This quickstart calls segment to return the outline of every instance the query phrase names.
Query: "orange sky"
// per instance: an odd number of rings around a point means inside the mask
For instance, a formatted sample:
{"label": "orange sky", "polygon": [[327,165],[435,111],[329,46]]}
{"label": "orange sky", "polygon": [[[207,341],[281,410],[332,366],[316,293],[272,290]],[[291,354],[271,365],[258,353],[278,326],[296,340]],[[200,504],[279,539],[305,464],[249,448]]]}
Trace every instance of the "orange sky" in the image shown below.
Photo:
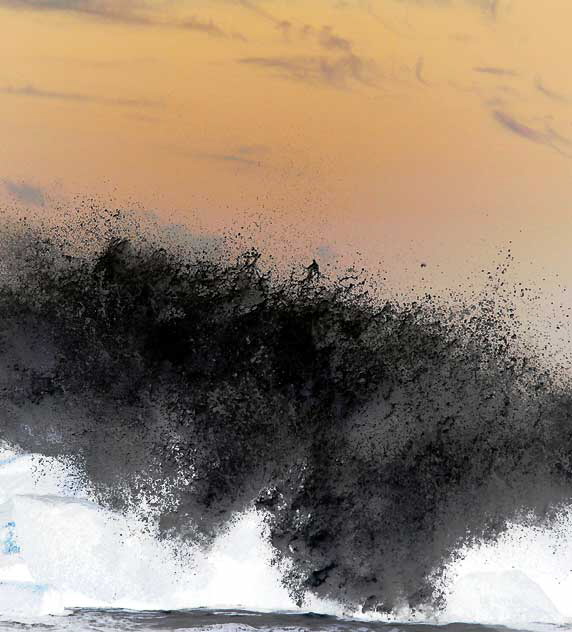
{"label": "orange sky", "polygon": [[27,207],[46,214],[80,196],[131,204],[211,233],[256,219],[263,234],[326,263],[340,256],[373,266],[380,261],[395,276],[411,284],[453,286],[497,262],[497,253],[511,242],[519,278],[549,278],[553,287],[571,277],[572,74],[568,67],[572,54],[572,2],[565,0],[315,0],[0,0],[0,198],[5,207]]}

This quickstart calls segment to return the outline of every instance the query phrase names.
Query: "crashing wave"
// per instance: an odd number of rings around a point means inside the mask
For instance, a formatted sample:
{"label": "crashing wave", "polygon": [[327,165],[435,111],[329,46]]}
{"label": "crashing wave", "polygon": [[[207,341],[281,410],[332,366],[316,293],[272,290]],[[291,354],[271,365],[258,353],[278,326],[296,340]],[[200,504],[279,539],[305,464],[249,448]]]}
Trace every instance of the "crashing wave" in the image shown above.
{"label": "crashing wave", "polygon": [[[371,290],[356,276],[326,279],[315,263],[292,275],[262,269],[260,254],[250,250],[234,260],[223,254],[174,245],[142,234],[114,231],[98,239],[93,249],[78,237],[26,227],[5,235],[0,300],[0,432],[13,447],[65,461],[75,484],[113,516],[117,530],[127,514],[137,510],[141,532],[149,531],[149,547],[162,546],[171,551],[190,551],[183,560],[173,553],[180,578],[232,527],[238,515],[258,515],[264,522],[267,565],[280,579],[276,595],[288,595],[289,604],[305,605],[315,599],[330,600],[346,610],[369,612],[440,612],[446,595],[439,581],[464,546],[496,542],[513,524],[554,525],[569,498],[572,396],[565,373],[547,365],[521,341],[512,306],[494,295],[456,309],[424,296],[415,301],[399,303]],[[11,501],[16,531],[22,527],[23,514],[96,517],[92,505],[23,494]],[[150,590],[160,590],[172,580],[161,555]],[[78,545],[70,557],[54,543],[75,578],[74,557],[89,553]],[[131,584],[131,570],[118,566],[118,586]],[[97,571],[111,573],[113,556]],[[104,564],[97,554],[85,564]]]}

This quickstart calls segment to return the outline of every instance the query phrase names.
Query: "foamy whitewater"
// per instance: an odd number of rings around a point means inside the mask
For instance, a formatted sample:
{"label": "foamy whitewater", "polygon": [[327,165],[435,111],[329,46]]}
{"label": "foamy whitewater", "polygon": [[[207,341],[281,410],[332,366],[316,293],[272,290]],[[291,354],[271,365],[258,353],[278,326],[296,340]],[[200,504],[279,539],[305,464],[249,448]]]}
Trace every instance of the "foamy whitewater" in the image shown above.
{"label": "foamy whitewater", "polygon": [[[348,613],[334,603],[314,599],[302,609],[296,607],[281,584],[279,568],[271,564],[272,552],[265,539],[262,518],[254,512],[239,515],[231,528],[205,554],[197,549],[176,550],[155,538],[151,530],[137,518],[115,515],[95,505],[73,482],[64,465],[56,461],[3,449],[0,453],[0,629],[10,629],[14,622],[49,625],[53,629],[221,629],[278,629],[278,624],[264,624],[269,613],[289,613],[285,618],[309,611],[330,615],[336,619],[291,620],[298,629],[371,629],[378,624],[421,623],[440,625],[458,621],[511,626],[531,630],[555,626],[563,628],[572,617],[572,515],[563,515],[557,527],[551,531],[514,526],[493,546],[476,547],[464,552],[461,560],[451,564],[446,574],[448,605],[440,614],[413,619],[405,612],[381,619],[381,615]],[[165,615],[164,610],[208,608],[198,613],[186,613],[188,620],[183,627],[179,615]],[[220,612],[222,607],[267,613],[267,616],[237,612]],[[213,621],[205,624],[205,611]]]}

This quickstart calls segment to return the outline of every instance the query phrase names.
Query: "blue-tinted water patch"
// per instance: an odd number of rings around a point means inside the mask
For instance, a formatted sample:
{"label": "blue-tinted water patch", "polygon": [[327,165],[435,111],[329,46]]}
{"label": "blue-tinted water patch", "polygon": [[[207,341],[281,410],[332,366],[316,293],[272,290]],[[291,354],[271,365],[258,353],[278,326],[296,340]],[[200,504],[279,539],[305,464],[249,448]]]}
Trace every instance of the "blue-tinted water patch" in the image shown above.
{"label": "blue-tinted water patch", "polygon": [[15,531],[16,523],[13,521],[9,521],[2,526],[1,552],[5,555],[11,555],[20,553],[21,549],[16,542],[15,535]]}

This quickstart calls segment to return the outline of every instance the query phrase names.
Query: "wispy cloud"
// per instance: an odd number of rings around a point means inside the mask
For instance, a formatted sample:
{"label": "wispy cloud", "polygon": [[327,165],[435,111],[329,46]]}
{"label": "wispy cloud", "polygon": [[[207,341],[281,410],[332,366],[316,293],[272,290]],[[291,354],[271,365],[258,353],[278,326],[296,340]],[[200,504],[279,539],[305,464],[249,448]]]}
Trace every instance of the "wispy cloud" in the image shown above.
{"label": "wispy cloud", "polygon": [[176,22],[168,22],[156,23],[161,25],[184,30],[197,32],[212,37],[234,39],[242,41],[248,41],[246,37],[242,33],[234,31],[228,31],[224,29],[212,20],[203,20],[196,16]]}
{"label": "wispy cloud", "polygon": [[225,30],[213,21],[194,16],[181,20],[173,20],[167,17],[165,12],[159,3],[147,2],[143,0],[0,0],[0,7],[24,10],[29,10],[49,12],[67,12],[110,21],[142,26],[156,26],[180,29],[203,34],[208,36],[241,40],[246,42],[246,37],[238,32]]}
{"label": "wispy cloud", "polygon": [[182,21],[177,25],[181,28],[192,31],[196,31],[210,36],[219,37],[226,37],[227,35],[225,31],[211,20],[207,21],[203,21],[194,16],[186,20]]}
{"label": "wispy cloud", "polygon": [[514,70],[508,68],[493,66],[477,66],[473,67],[473,71],[478,73],[489,74],[497,76],[513,77],[517,77],[518,73]]}
{"label": "wispy cloud", "polygon": [[495,120],[505,129],[520,137],[532,142],[546,146],[569,158],[572,156],[559,145],[568,145],[572,142],[546,124],[540,129],[533,127],[520,121],[510,114],[501,110],[493,110],[492,114]]}
{"label": "wispy cloud", "polygon": [[340,88],[347,88],[353,83],[371,86],[375,85],[379,75],[378,67],[373,61],[364,59],[354,54],[349,54],[334,58],[322,56],[287,56],[265,57],[251,57],[239,59],[239,63],[257,67],[272,72],[277,76],[282,78],[304,82],[316,85],[325,85]]}
{"label": "wispy cloud", "polygon": [[400,20],[396,26],[395,20],[390,20],[386,15],[382,16],[376,12],[370,2],[365,2],[360,5],[373,20],[382,26],[385,30],[393,35],[401,37],[409,38],[413,37],[411,25],[407,20]]}
{"label": "wispy cloud", "polygon": [[232,162],[250,166],[261,166],[261,161],[247,158],[241,155],[231,154],[202,153],[200,153],[195,156],[202,159],[215,160],[215,161],[228,162]]}
{"label": "wispy cloud", "polygon": [[146,99],[133,99],[109,97],[104,97],[79,93],[36,88],[33,84],[27,84],[22,86],[0,86],[0,94],[23,97],[90,103],[106,105],[133,107],[156,107],[160,105],[160,102]]}
{"label": "wispy cloud", "polygon": [[353,53],[353,43],[347,38],[335,32],[332,27],[328,25],[324,25],[318,28],[308,24],[296,24],[291,20],[280,18],[270,12],[251,0],[238,0],[238,4],[251,12],[272,23],[278,31],[280,31],[287,40],[296,37],[301,40],[314,39],[323,49],[351,54]]}
{"label": "wispy cloud", "polygon": [[309,24],[297,25],[288,20],[282,20],[276,23],[276,28],[281,31],[285,38],[291,42],[300,41],[304,42],[313,41],[321,48],[327,51],[333,52],[344,53],[349,55],[354,53],[354,46],[351,40],[335,32],[333,28],[327,24],[317,28]]}
{"label": "wispy cloud", "polygon": [[549,124],[547,122],[546,127],[547,133],[553,138],[555,142],[558,142],[568,147],[572,147],[572,139],[564,135],[560,132],[555,129]]}
{"label": "wispy cloud", "polygon": [[43,207],[45,204],[45,195],[43,190],[39,187],[30,184],[26,182],[18,182],[4,179],[3,182],[4,186],[8,193],[22,203]]}
{"label": "wispy cloud", "polygon": [[337,34],[328,26],[324,26],[319,33],[318,38],[319,45],[328,50],[334,50],[343,52],[348,54],[352,54],[353,47],[352,42],[348,39]]}
{"label": "wispy cloud", "polygon": [[[457,1],[453,0],[395,0],[395,2],[406,2],[411,5],[415,5],[419,7],[430,7],[453,8],[463,4],[470,6],[478,10],[485,16],[494,20],[498,18],[503,4],[503,0],[461,0]],[[369,3],[365,3],[365,7],[369,14],[377,20],[378,17],[371,7]]]}
{"label": "wispy cloud", "polygon": [[255,144],[253,145],[241,145],[237,147],[236,152],[242,155],[258,155],[258,156],[269,153],[270,149],[267,145],[259,144]]}
{"label": "wispy cloud", "polygon": [[277,18],[271,13],[259,6],[257,3],[250,0],[238,0],[238,4],[249,11],[256,14],[260,17],[270,21],[277,24],[281,21]]}
{"label": "wispy cloud", "polygon": [[209,153],[207,152],[203,153],[202,152],[194,154],[194,157],[203,160],[210,160],[219,162],[234,163],[244,166],[255,167],[259,167],[263,165],[262,161],[239,154],[227,153],[229,154],[221,153]]}
{"label": "wispy cloud", "polygon": [[419,57],[416,63],[415,68],[415,76],[419,83],[426,86],[430,85],[428,81],[424,78],[424,69],[425,63],[423,57]]}
{"label": "wispy cloud", "polygon": [[149,23],[150,19],[144,15],[140,15],[139,11],[147,8],[146,4],[137,0],[123,0],[119,2],[115,0],[0,0],[0,6],[16,9],[42,11],[49,12],[60,11],[72,12],[105,19],[141,24]]}
{"label": "wispy cloud", "polygon": [[505,112],[496,109],[493,113],[494,119],[506,129],[528,140],[539,143],[546,143],[546,137],[544,133],[520,122],[511,115]]}
{"label": "wispy cloud", "polygon": [[555,91],[547,87],[546,86],[540,77],[537,77],[535,81],[535,86],[537,90],[545,96],[555,101],[563,103],[571,103],[572,99],[571,97]]}
{"label": "wispy cloud", "polygon": [[495,19],[498,17],[501,5],[501,0],[468,0],[471,4],[475,5],[492,18]]}
{"label": "wispy cloud", "polygon": [[[241,145],[226,152],[196,152],[191,155],[202,160],[211,160],[220,162],[233,163],[240,165],[252,167],[258,167],[263,166],[263,156],[269,153],[270,149],[265,145],[256,144],[252,145]],[[187,151],[182,153],[188,154]]]}

